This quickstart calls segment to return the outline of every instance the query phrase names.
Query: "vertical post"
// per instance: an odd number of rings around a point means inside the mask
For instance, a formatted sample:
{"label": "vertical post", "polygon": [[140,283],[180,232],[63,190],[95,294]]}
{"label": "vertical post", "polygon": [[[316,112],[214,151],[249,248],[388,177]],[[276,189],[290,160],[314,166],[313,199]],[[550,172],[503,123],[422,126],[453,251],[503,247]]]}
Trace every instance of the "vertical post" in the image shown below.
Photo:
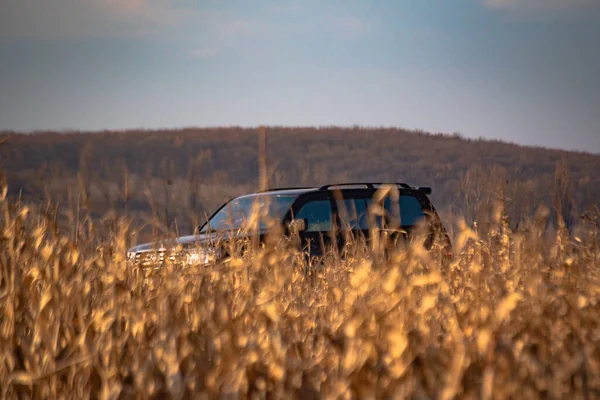
{"label": "vertical post", "polygon": [[[268,190],[267,152],[267,135],[265,126],[261,126],[258,128],[259,162],[259,190],[264,191]],[[261,220],[264,216],[265,209],[261,210],[258,200],[253,207],[253,214],[256,214],[255,224],[252,228],[255,233],[252,240],[254,249],[258,249],[262,241],[260,231]],[[266,204],[266,209],[267,211],[270,205]]]}
{"label": "vertical post", "polygon": [[265,126],[259,126],[259,138],[258,136],[259,143],[259,190],[263,191],[268,189],[268,181],[267,158],[267,137],[266,130]]}

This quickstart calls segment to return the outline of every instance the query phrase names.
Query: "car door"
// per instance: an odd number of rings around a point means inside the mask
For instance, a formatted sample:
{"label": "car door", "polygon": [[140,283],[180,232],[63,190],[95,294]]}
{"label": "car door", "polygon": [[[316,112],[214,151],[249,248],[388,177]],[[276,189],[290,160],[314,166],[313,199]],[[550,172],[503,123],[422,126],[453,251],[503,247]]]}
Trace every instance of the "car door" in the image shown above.
{"label": "car door", "polygon": [[293,219],[304,219],[306,223],[305,229],[299,233],[302,248],[310,257],[317,256],[321,256],[331,250],[334,236],[333,231],[334,226],[331,200],[328,192],[315,192],[301,197],[292,208],[292,215]]}
{"label": "car door", "polygon": [[386,218],[384,218],[383,227],[394,241],[403,240],[409,240],[415,227],[421,223],[429,221],[429,212],[430,204],[423,195],[417,192],[409,190],[405,190],[400,192],[400,198],[394,201],[390,197],[384,198],[384,207]]}
{"label": "car door", "polygon": [[377,223],[369,211],[372,203],[373,190],[353,189],[335,192],[334,210],[336,229],[336,240],[339,252],[342,252],[348,244],[355,242],[369,243],[370,235],[369,229],[372,223]]}
{"label": "car door", "polygon": [[407,240],[415,226],[423,220],[428,218],[426,212],[428,204],[417,191],[401,190],[399,199],[395,201],[389,196],[383,199],[383,210],[378,214],[373,212],[375,202],[373,198],[375,191],[361,189],[343,190],[335,196],[334,207],[337,235],[337,241],[340,252],[348,245],[350,241],[369,244],[371,240],[371,228],[378,228],[380,234],[396,242],[400,239]]}

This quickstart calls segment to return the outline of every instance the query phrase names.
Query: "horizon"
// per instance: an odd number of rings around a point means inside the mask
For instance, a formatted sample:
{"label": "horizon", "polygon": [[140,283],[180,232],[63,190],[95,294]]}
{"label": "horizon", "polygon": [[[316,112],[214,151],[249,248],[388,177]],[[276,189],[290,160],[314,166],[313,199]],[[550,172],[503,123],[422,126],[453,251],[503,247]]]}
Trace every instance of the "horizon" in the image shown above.
{"label": "horizon", "polygon": [[213,0],[186,2],[179,0],[37,0],[13,3],[0,1],[0,130],[21,132],[179,129],[185,127],[245,126],[381,126],[451,135],[457,132],[471,139],[483,139],[546,148],[600,154],[600,114],[596,109],[600,101],[600,56],[595,39],[600,36],[600,3],[593,0],[483,0],[380,2],[375,5],[356,1],[341,2],[289,1],[278,3],[261,0],[250,4],[240,1],[223,3]]}
{"label": "horizon", "polygon": [[43,134],[76,134],[89,135],[109,133],[148,132],[146,133],[158,132],[166,134],[189,130],[219,130],[238,129],[252,131],[257,131],[261,127],[267,128],[267,134],[270,129],[305,129],[324,130],[329,129],[352,130],[356,129],[361,130],[394,130],[403,131],[410,134],[419,134],[475,142],[473,141],[496,142],[503,145],[510,145],[525,148],[582,154],[596,156],[600,156],[600,151],[595,152],[588,150],[569,149],[533,144],[524,144],[497,138],[490,138],[481,136],[477,137],[470,137],[465,135],[460,132],[433,132],[420,129],[409,129],[397,126],[339,125],[322,125],[318,126],[300,125],[295,126],[291,125],[286,126],[282,125],[261,125],[253,126],[231,125],[216,125],[214,126],[190,126],[145,128],[141,127],[118,129],[110,129],[88,130],[72,129],[52,130],[44,129],[28,131],[6,130],[0,130],[0,134],[30,135]]}

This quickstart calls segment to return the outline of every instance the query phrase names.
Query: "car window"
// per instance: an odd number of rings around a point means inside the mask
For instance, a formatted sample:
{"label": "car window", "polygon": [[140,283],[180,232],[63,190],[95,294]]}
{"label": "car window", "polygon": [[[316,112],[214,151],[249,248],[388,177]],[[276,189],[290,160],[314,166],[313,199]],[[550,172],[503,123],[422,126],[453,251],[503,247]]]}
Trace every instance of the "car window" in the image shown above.
{"label": "car window", "polygon": [[[407,195],[402,195],[399,202],[393,201],[388,197],[384,200],[385,218],[380,215],[376,215],[373,219],[379,228],[387,227],[400,216],[401,226],[415,226],[424,215],[421,204],[416,197]],[[362,230],[368,230],[370,221],[369,216],[371,212],[373,203],[373,199],[368,197],[362,197],[348,198],[336,201],[341,229]],[[387,223],[383,223],[384,219]]]}
{"label": "car window", "polygon": [[363,230],[369,230],[369,223],[368,212],[372,199],[368,198],[347,198],[342,201],[339,200],[336,202],[341,226],[342,229]]}
{"label": "car window", "polygon": [[303,205],[300,210],[296,213],[295,218],[298,219],[306,219],[306,228],[305,232],[315,232],[332,231],[332,217],[331,208],[329,200],[313,200],[315,201],[310,201]]}
{"label": "car window", "polygon": [[[413,226],[419,223],[419,220],[425,216],[421,204],[417,198],[413,196],[402,195],[399,202],[393,201],[388,196],[384,201],[384,207],[388,216],[397,218],[400,214],[400,222],[402,226]],[[398,210],[398,205],[399,207],[399,213]]]}
{"label": "car window", "polygon": [[[239,198],[232,200],[210,219],[209,224],[205,225],[201,232],[206,232],[210,224],[210,230],[219,231],[234,230],[241,229],[246,227],[246,223],[251,217],[254,205],[257,205],[262,214],[275,219],[280,220],[290,207],[297,196],[279,195],[264,195]],[[261,218],[260,223],[261,229],[266,228],[266,218]],[[268,203],[268,210],[265,209]]]}

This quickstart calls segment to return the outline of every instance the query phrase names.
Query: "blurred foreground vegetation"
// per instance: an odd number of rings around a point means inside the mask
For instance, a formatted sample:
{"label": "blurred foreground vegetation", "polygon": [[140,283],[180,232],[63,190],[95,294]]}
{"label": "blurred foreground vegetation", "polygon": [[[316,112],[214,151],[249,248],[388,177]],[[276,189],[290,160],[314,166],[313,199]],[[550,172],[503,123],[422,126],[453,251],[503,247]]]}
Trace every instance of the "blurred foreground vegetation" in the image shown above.
{"label": "blurred foreground vegetation", "polygon": [[294,250],[267,248],[213,267],[166,267],[160,270],[137,271],[127,266],[124,258],[132,227],[127,219],[116,217],[96,220],[88,215],[78,222],[76,236],[61,232],[52,209],[7,201],[5,189],[0,199],[2,235],[0,242],[0,394],[2,398],[253,398],[507,398],[592,398],[600,396],[600,283],[599,212],[590,212],[579,222],[578,236],[569,235],[563,222],[554,230],[547,229],[550,212],[544,207],[513,231],[502,203],[494,203],[484,232],[459,220],[454,234],[455,260],[445,265],[417,244],[394,253],[388,261],[367,250],[328,260],[322,265],[307,268]]}
{"label": "blurred foreground vegetation", "polygon": [[289,248],[264,248],[224,265],[139,271],[126,266],[125,250],[135,242],[188,232],[227,197],[257,190],[257,147],[255,131],[236,128],[148,132],[8,134],[0,149],[0,163],[10,186],[0,185],[0,398],[308,398],[600,398],[600,210],[600,160],[598,156],[390,129],[281,128],[269,129],[269,177],[272,186],[313,185],[345,181],[400,181],[434,188],[432,198],[453,238],[455,259],[441,264],[435,252],[427,253],[416,243],[386,259],[374,249],[363,249],[344,258],[332,257],[322,265],[307,267],[297,252]]}

